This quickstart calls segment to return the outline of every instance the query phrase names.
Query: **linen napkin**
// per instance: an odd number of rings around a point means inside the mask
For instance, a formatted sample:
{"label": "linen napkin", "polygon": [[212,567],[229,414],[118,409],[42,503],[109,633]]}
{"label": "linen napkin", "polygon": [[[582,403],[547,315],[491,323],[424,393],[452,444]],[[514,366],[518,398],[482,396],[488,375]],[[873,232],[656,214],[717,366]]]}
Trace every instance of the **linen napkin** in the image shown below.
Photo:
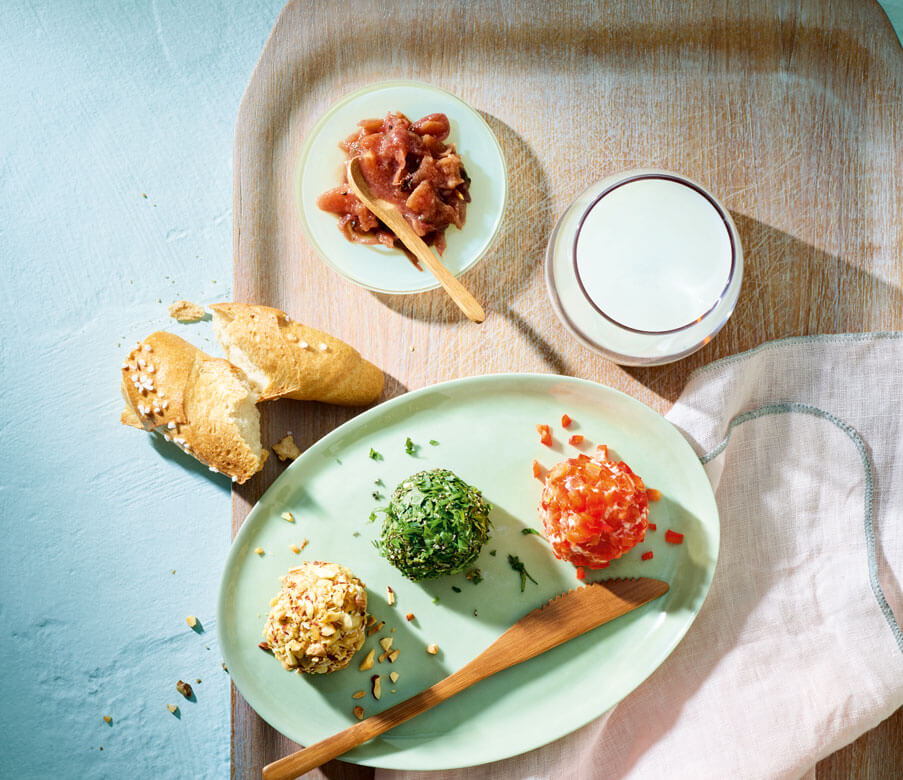
{"label": "linen napkin", "polygon": [[[565,738],[521,756],[485,766],[445,772],[376,772],[379,780],[570,778],[749,778],[798,778],[810,772],[817,761],[848,743],[903,706],[903,490],[903,392],[900,381],[903,362],[903,334],[867,334],[788,339],[768,344],[697,370],[668,416],[696,448],[713,484],[722,522],[720,555],[710,592],[692,628],[672,654],[647,681],[606,714]],[[537,718],[549,716],[537,707]]]}

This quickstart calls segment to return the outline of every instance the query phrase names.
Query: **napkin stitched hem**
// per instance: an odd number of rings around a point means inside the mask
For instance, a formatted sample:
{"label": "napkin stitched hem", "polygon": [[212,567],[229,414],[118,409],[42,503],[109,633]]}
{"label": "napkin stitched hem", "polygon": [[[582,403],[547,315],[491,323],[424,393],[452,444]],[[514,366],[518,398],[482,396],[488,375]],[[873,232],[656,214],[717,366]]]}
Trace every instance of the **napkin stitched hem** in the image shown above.
{"label": "napkin stitched hem", "polygon": [[719,359],[698,368],[691,372],[687,380],[687,385],[697,377],[760,353],[809,343],[851,343],[881,339],[903,339],[903,332],[895,331],[877,331],[864,333],[820,334],[804,336],[793,336],[775,340],[764,343],[745,351]]}
{"label": "napkin stitched hem", "polygon": [[[865,474],[864,503],[864,529],[866,538],[868,571],[871,590],[902,654],[903,652],[903,632],[890,607],[879,581],[876,542],[873,521],[873,466],[864,441],[854,428],[831,413],[812,405],[796,402],[785,402],[766,405],[737,415],[729,422],[726,433],[721,442],[708,452],[700,456],[700,462],[704,465],[710,462],[724,451],[728,444],[734,428],[746,422],[766,416],[790,413],[800,413],[823,419],[834,425],[849,437],[858,451]],[[771,346],[767,344],[752,351]],[[903,334],[889,334],[898,337]]]}

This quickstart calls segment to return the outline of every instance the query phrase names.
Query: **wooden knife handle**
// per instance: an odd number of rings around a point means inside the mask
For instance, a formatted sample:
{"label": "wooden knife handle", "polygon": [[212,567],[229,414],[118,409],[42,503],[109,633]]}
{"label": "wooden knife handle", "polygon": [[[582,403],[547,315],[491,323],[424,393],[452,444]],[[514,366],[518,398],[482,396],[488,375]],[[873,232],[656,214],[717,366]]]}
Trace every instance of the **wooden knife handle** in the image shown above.
{"label": "wooden knife handle", "polygon": [[291,780],[345,753],[355,747],[391,729],[442,702],[481,679],[482,675],[467,673],[465,667],[429,688],[379,714],[370,717],[330,737],[265,766],[262,771],[263,780]]}

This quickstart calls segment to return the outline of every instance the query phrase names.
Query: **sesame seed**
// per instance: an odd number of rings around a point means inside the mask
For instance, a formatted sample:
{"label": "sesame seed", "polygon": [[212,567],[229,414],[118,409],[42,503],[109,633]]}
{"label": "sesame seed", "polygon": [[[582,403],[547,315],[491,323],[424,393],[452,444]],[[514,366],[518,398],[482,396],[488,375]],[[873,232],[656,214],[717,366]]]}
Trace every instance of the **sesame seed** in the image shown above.
{"label": "sesame seed", "polygon": [[121,367],[123,371],[124,370],[129,370],[130,368],[129,364],[127,363],[123,363]]}
{"label": "sesame seed", "polygon": [[170,421],[167,425],[167,427],[171,430],[176,428],[177,426],[175,422],[174,421]]}
{"label": "sesame seed", "polygon": [[320,350],[322,351],[326,351],[328,350],[328,346],[324,343],[320,343],[319,346]]}
{"label": "sesame seed", "polygon": [[152,350],[151,346],[148,344],[144,344],[143,347],[144,351],[149,352],[153,351]]}
{"label": "sesame seed", "polygon": [[150,373],[154,373],[155,371],[155,367],[153,364],[149,364],[146,370]]}
{"label": "sesame seed", "polygon": [[172,440],[170,436],[169,435],[164,433],[163,436],[166,441],[170,441]]}
{"label": "sesame seed", "polygon": [[212,466],[210,466],[208,467],[210,471],[215,473],[219,473],[219,471],[216,467]]}
{"label": "sesame seed", "polygon": [[165,398],[165,392],[161,390],[158,394],[159,394],[160,398]]}
{"label": "sesame seed", "polygon": [[233,483],[237,482],[238,481],[238,477],[236,476],[232,476],[231,479]]}
{"label": "sesame seed", "polygon": [[145,368],[146,364],[143,358],[139,358],[137,361],[138,366],[143,370]]}
{"label": "sesame seed", "polygon": [[303,349],[308,349],[309,345],[307,342],[303,340],[299,342],[299,347]]}
{"label": "sesame seed", "polygon": [[[161,405],[164,410],[168,407],[168,400],[164,400]],[[162,398],[163,394],[164,393],[160,392],[159,394]]]}

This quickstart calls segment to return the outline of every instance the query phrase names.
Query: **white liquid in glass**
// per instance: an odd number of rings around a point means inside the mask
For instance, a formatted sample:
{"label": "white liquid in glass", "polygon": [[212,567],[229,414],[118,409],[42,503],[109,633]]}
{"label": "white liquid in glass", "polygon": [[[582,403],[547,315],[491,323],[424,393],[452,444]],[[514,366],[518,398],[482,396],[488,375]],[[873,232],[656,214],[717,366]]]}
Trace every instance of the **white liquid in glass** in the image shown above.
{"label": "white liquid in glass", "polygon": [[628,328],[646,332],[667,332],[690,325],[710,311],[724,293],[730,279],[733,254],[729,230],[719,210],[703,193],[680,181],[655,176],[631,180],[607,192],[585,215],[574,245],[574,261],[580,286],[592,305],[608,318]]}

